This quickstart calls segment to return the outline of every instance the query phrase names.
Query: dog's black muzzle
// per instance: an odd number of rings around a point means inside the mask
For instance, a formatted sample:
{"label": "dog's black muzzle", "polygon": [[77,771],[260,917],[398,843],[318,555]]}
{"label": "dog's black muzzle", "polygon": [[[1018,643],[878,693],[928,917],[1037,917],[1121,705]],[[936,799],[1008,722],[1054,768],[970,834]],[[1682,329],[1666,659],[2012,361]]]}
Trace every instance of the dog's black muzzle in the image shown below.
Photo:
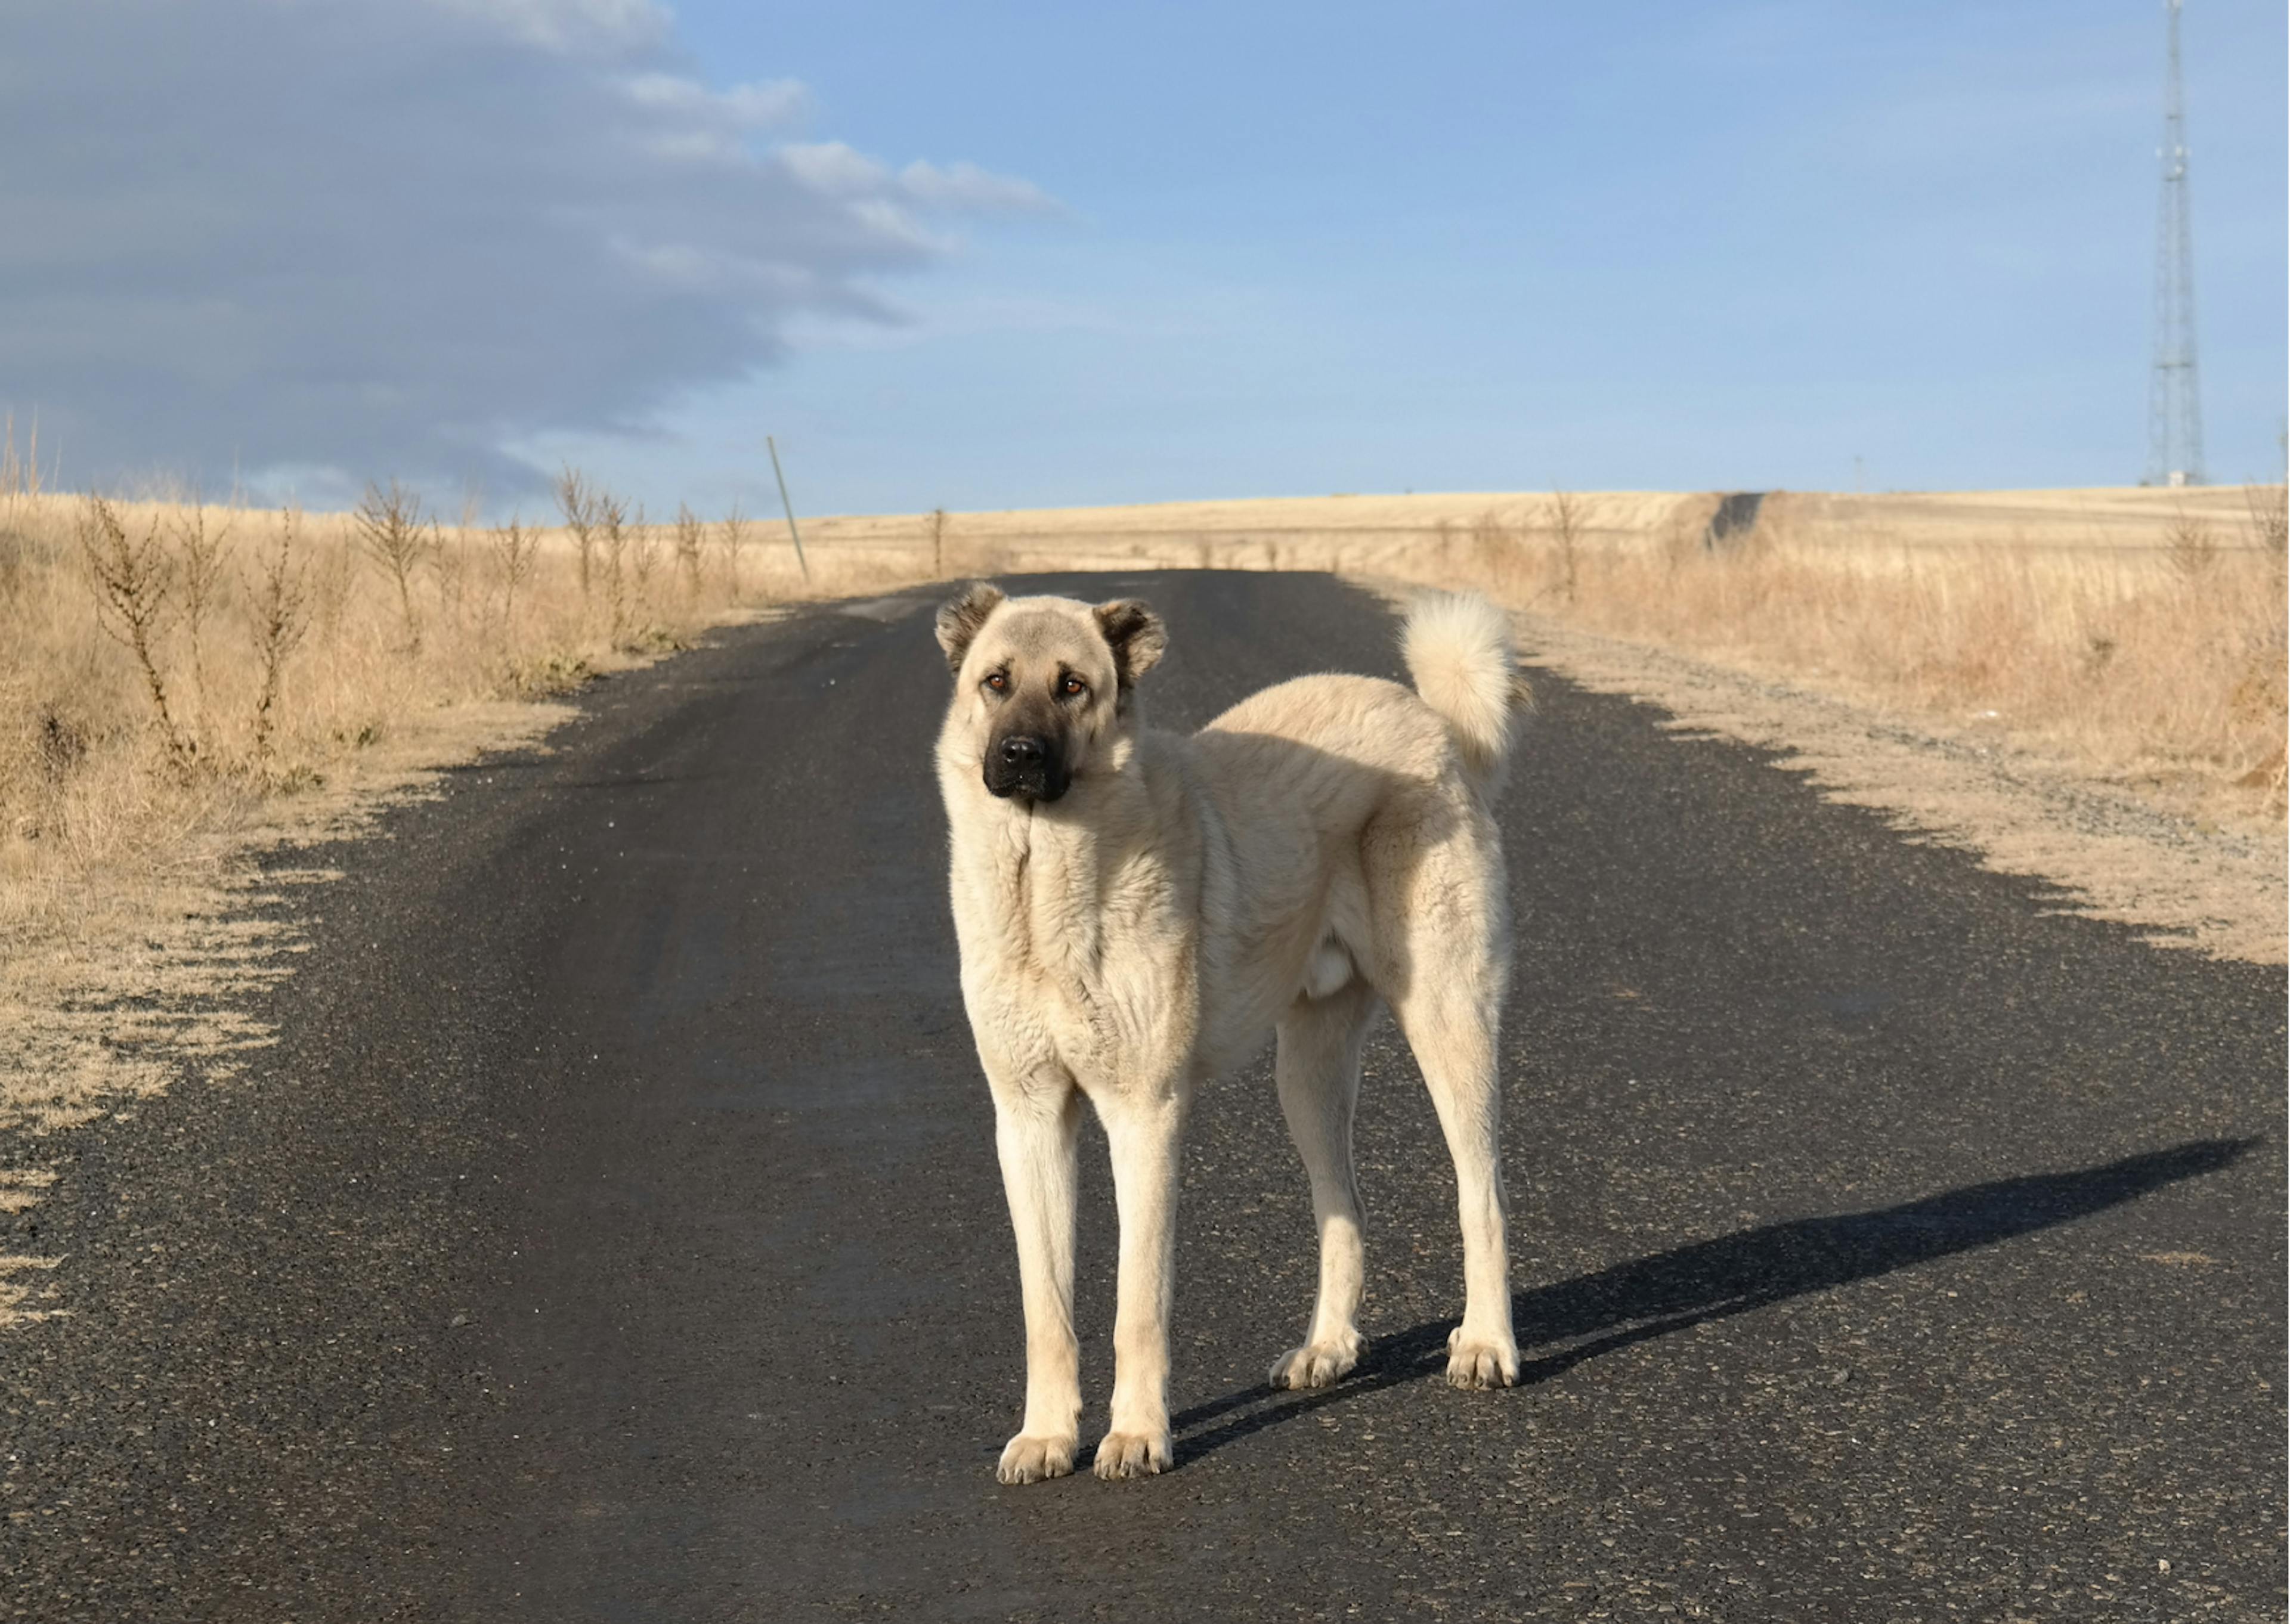
{"label": "dog's black muzzle", "polygon": [[1016,797],[1037,803],[1055,802],[1069,788],[1070,775],[1057,741],[1034,733],[1011,732],[990,741],[982,764],[983,782],[989,793],[1003,798]]}

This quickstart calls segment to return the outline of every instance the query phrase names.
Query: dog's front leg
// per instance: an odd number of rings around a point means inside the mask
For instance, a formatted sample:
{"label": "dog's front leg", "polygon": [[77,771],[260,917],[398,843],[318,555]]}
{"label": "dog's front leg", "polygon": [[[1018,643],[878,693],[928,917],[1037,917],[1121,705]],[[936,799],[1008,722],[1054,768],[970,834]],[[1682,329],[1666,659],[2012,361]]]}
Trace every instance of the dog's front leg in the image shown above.
{"label": "dog's front leg", "polygon": [[1077,1346],[1073,1319],[1077,1151],[1082,1099],[1069,1076],[995,1079],[997,1150],[1017,1245],[1027,1339],[1027,1393],[1022,1429],[1005,1444],[996,1474],[1004,1484],[1023,1484],[1070,1474],[1077,1445],[1080,1398]]}
{"label": "dog's front leg", "polygon": [[1169,1321],[1173,1298],[1174,1224],[1184,1101],[1174,1090],[1148,1097],[1119,1097],[1098,1101],[1110,1150],[1120,1232],[1117,1318],[1115,1331],[1116,1374],[1109,1429],[1097,1450],[1093,1469],[1101,1479],[1126,1478],[1160,1473],[1173,1461],[1166,1396]]}

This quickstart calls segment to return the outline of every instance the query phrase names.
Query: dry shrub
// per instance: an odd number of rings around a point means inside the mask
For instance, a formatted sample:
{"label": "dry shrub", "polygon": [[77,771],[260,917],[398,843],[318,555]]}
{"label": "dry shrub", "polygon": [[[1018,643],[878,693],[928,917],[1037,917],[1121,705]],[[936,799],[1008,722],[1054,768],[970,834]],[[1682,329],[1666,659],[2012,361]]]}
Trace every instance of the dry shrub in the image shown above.
{"label": "dry shrub", "polygon": [[553,485],[553,494],[566,531],[575,548],[579,589],[584,603],[591,597],[597,525],[597,493],[577,469],[564,468]]}
{"label": "dry shrub", "polygon": [[272,756],[271,745],[286,662],[308,630],[309,590],[308,564],[295,547],[300,515],[291,508],[280,512],[275,539],[258,551],[257,574],[242,584],[258,678],[251,732],[251,752],[258,767],[267,769]]}
{"label": "dry shrub", "polygon": [[74,533],[92,596],[97,627],[131,655],[150,703],[151,719],[171,767],[182,771],[196,750],[195,743],[178,721],[160,661],[160,648],[178,605],[180,581],[161,536],[166,515],[151,515],[132,528],[117,506],[91,493],[77,514]]}
{"label": "dry shrub", "polygon": [[489,534],[495,578],[501,590],[501,620],[504,630],[514,625],[517,596],[532,580],[537,565],[540,533],[523,525],[520,518],[514,517],[505,524],[495,527]]}
{"label": "dry shrub", "polygon": [[369,484],[360,505],[351,515],[352,530],[359,550],[382,571],[395,590],[404,638],[409,650],[419,650],[420,628],[412,597],[415,570],[432,548],[432,531],[424,519],[420,499],[394,478],[385,487]]}
{"label": "dry shrub", "polygon": [[679,504],[674,532],[674,546],[677,572],[684,584],[687,602],[696,599],[701,590],[701,557],[706,532],[704,522],[685,504]]}
{"label": "dry shrub", "polygon": [[2234,535],[2183,516],[2169,522],[2155,551],[2102,547],[2066,553],[2017,545],[1914,549],[1877,535],[1814,540],[1796,534],[1786,497],[1770,499],[1756,529],[1716,551],[1701,545],[1708,499],[1693,499],[1637,545],[1587,542],[1578,499],[1554,495],[1543,508],[1544,548],[1521,547],[1489,515],[1460,547],[1443,525],[1405,572],[1440,584],[1480,586],[1505,601],[1600,631],[1805,681],[1874,705],[2010,732],[2102,774],[2195,796],[2211,809],[2281,817],[2285,809],[2286,512],[2281,487],[2253,490],[2249,521]]}
{"label": "dry shrub", "polygon": [[2217,562],[2221,548],[2214,532],[2204,522],[2182,512],[2174,517],[2166,532],[2166,544],[2172,567],[2182,577],[2192,580],[2207,572]]}
{"label": "dry shrub", "polygon": [[[441,524],[405,486],[377,483],[353,514],[317,515],[51,493],[0,429],[0,957],[31,940],[77,930],[96,889],[117,900],[215,845],[205,837],[254,813],[266,800],[355,777],[374,746],[418,740],[460,705],[550,695],[687,641],[736,604],[882,590],[925,577],[926,552],[815,548],[810,583],[801,580],[791,549],[749,547],[751,526],[735,512],[712,525],[684,508],[672,529],[649,530],[624,502],[569,469],[554,492],[569,521],[565,529]],[[664,591],[658,566],[672,558],[681,590]],[[703,545],[713,535],[723,568],[704,568]]]}
{"label": "dry shrub", "polygon": [[604,560],[611,645],[617,649],[627,645],[628,615],[626,557],[629,542],[629,509],[625,501],[608,493],[598,492],[592,510]]}
{"label": "dry shrub", "polygon": [[223,574],[230,561],[231,518],[227,508],[212,523],[206,505],[196,498],[178,506],[169,523],[176,579],[191,672],[192,690],[198,710],[204,715],[208,702],[204,632],[215,605]]}
{"label": "dry shrub", "polygon": [[629,527],[629,546],[636,612],[640,622],[646,615],[650,604],[652,582],[659,560],[659,537],[645,524],[641,507],[635,513]]}
{"label": "dry shrub", "polygon": [[[1499,514],[1492,509],[1481,515],[1471,525],[1464,567],[1478,578],[1491,582],[1517,583],[1525,562],[1521,540],[1502,521]],[[1453,535],[1442,534],[1443,548],[1453,546]]]}
{"label": "dry shrub", "polygon": [[749,523],[737,501],[717,525],[717,533],[724,561],[725,582],[731,602],[737,604],[741,601],[741,558],[749,539]]}
{"label": "dry shrub", "polygon": [[1551,537],[1559,596],[1563,603],[1571,606],[1576,601],[1585,516],[1581,500],[1569,492],[1554,492],[1548,503],[1548,528]]}
{"label": "dry shrub", "polygon": [[[1507,519],[1500,508],[1485,509],[1463,532],[1444,516],[1435,523],[1410,574],[1437,581],[1469,582],[1515,605],[1544,609],[1572,604],[1580,589],[1581,572],[1589,551],[1589,515],[1585,498],[1562,490],[1531,506],[1517,519]],[[1300,546],[1293,555],[1297,567],[1328,567],[1321,554]]]}

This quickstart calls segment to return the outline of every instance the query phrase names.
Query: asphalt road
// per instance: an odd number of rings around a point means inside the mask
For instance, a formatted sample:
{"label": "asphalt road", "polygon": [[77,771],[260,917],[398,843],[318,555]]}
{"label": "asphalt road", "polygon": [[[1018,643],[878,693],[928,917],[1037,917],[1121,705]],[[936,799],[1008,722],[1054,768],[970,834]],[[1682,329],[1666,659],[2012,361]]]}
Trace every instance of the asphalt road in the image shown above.
{"label": "asphalt road", "polygon": [[[555,748],[458,772],[445,798],[392,813],[384,838],[319,854],[349,875],[312,897],[312,951],[270,999],[283,1040],[240,1079],[183,1085],[124,1121],[0,1156],[63,1166],[51,1199],[0,1229],[0,1248],[54,1256],[71,1316],[0,1338],[0,1616],[46,1620],[1366,1619],[2144,1620],[2279,1618],[2284,1561],[2284,973],[2157,949],[1813,790],[1750,748],[1663,732],[1659,713],[1545,675],[1505,819],[1520,933],[1505,1070],[1523,1386],[1457,1394],[1437,1378],[1461,1287],[1449,1172],[1413,1067],[1387,1026],[1370,1046],[1358,1140],[1369,1226],[1368,1359],[1337,1389],[1276,1396],[1261,1380],[1309,1313],[1314,1266],[1308,1200],[1262,1062],[1206,1095],[1189,1145],[1178,1261],[1175,1471],[1150,1482],[997,1487],[991,1470],[1021,1396],[1016,1276],[943,895],[943,827],[926,759],[946,683],[922,598],[805,614],[597,688]],[[1389,620],[1374,602],[1325,577],[1181,573],[1077,582],[1092,596],[1141,589],[1167,613],[1173,651],[1147,692],[1163,723],[1193,724],[1261,683],[1325,666],[1397,674]],[[1085,1161],[1081,1306],[1088,1428],[1103,1424],[1112,1296],[1109,1184],[1096,1139]]]}

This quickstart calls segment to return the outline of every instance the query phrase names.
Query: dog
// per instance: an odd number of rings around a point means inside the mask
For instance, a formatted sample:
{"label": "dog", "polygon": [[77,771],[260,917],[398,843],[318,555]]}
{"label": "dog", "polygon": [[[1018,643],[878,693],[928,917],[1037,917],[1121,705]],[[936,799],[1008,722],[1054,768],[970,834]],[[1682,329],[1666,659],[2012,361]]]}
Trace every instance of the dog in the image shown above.
{"label": "dog", "polygon": [[1310,1181],[1320,1251],[1317,1297],[1304,1341],[1271,1366],[1274,1386],[1312,1388],[1340,1381],[1360,1359],[1364,1249],[1350,1143],[1363,1037],[1382,1007],[1392,1010],[1425,1077],[1454,1165],[1465,1255],[1466,1312],[1449,1340],[1448,1382],[1461,1388],[1506,1388],[1517,1380],[1499,1147],[1498,1026],[1510,966],[1506,876],[1494,808],[1525,700],[1503,613],[1477,596],[1426,596],[1405,617],[1402,644],[1414,688],[1350,674],[1307,676],[1259,692],[1189,737],[1145,728],[1136,692],[1167,646],[1163,621],[1143,601],[1008,596],[981,581],[942,605],[935,632],[956,680],[934,755],[950,828],[950,884],[966,1011],[995,1106],[998,1157],[1017,1244],[1028,1356],[1023,1422],[998,1459],[1002,1483],[1029,1484],[1073,1470],[1081,1406],[1073,1301],[1077,1130],[1085,1097],[1108,1135],[1120,1225],[1111,1424],[1093,1458],[1101,1479],[1156,1475],[1173,1464],[1166,1382],[1181,1133],[1195,1091],[1277,1040],[1277,1092]]}

